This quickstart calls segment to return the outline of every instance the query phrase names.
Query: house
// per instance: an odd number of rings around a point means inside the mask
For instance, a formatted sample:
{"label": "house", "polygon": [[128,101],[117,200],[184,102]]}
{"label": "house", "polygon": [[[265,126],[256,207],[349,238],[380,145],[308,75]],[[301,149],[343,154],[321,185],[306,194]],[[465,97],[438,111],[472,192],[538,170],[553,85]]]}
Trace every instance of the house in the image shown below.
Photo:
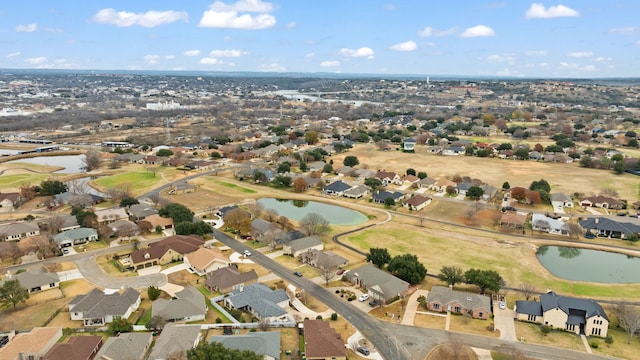
{"label": "house", "polygon": [[23,288],[27,289],[29,293],[32,293],[59,287],[60,280],[57,274],[44,271],[41,267],[40,269],[32,270],[6,276],[0,283],[1,287],[7,280],[17,280]]}
{"label": "house", "polygon": [[307,359],[312,360],[338,359],[342,360],[346,360],[346,349],[345,342],[337,332],[330,326],[329,322],[321,320],[304,320],[304,337],[305,355]]}
{"label": "house", "polygon": [[216,342],[220,343],[226,348],[240,350],[242,351],[247,350],[263,356],[265,360],[276,360],[280,359],[281,350],[280,341],[280,331],[268,331],[264,332],[252,332],[242,335],[232,335],[234,336],[223,335],[211,336],[209,339],[210,342]]}
{"label": "house", "polygon": [[376,172],[372,171],[374,170],[366,169],[357,169],[354,174],[354,178],[355,177],[362,179],[365,179],[373,177],[375,177]]}
{"label": "house", "polygon": [[441,192],[445,192],[448,187],[457,187],[457,183],[447,179],[442,179],[438,181],[433,185],[434,190]]}
{"label": "house", "polygon": [[355,171],[356,170],[352,167],[348,166],[343,166],[338,168],[334,171],[338,174],[344,176],[348,176],[350,177],[354,175]]}
{"label": "house", "polygon": [[274,239],[282,235],[283,230],[275,224],[265,220],[259,219],[255,219],[251,221],[251,233],[253,237],[256,241],[260,241],[264,242],[269,243]]}
{"label": "house", "polygon": [[41,360],[93,360],[103,343],[102,336],[72,336],[64,343],[57,343],[47,352]]}
{"label": "house", "polygon": [[[59,230],[62,231],[70,230],[72,229],[79,228],[80,226],[77,221],[77,217],[69,214],[63,214],[61,215],[56,215],[53,217],[58,217],[61,225],[60,226]],[[38,224],[42,230],[43,227],[43,223]],[[49,225],[45,222],[44,228],[45,228]]]}
{"label": "house", "polygon": [[19,193],[13,192],[15,193],[1,193],[0,196],[0,208],[7,208],[12,210],[15,208],[19,207],[22,202],[22,197]]}
{"label": "house", "polygon": [[371,198],[373,202],[377,203],[384,204],[387,198],[390,198],[394,200],[394,202],[398,202],[400,200],[404,198],[405,194],[395,191],[396,192],[391,192],[384,190],[377,190],[377,191],[373,193]]}
{"label": "house", "polygon": [[633,234],[640,235],[640,219],[629,217],[617,217],[615,219],[604,217],[592,217],[577,221],[584,230],[591,231],[598,236],[604,237],[625,239]]}
{"label": "house", "polygon": [[62,336],[62,327],[36,327],[27,332],[18,334],[9,341],[5,346],[0,348],[0,359],[5,360],[10,360],[41,359],[57,342]]}
{"label": "house", "polygon": [[74,229],[64,231],[57,234],[53,236],[53,239],[61,249],[67,247],[78,245],[93,241],[98,241],[98,234],[96,230],[92,228],[79,227]]}
{"label": "house", "polygon": [[466,196],[469,189],[474,186],[474,184],[470,182],[461,182],[463,183],[458,183],[456,186],[457,193],[460,195]]}
{"label": "house", "polygon": [[222,293],[226,293],[231,291],[257,282],[259,277],[254,268],[247,272],[240,272],[234,264],[226,267],[215,270],[207,274],[207,278],[204,285],[211,291],[217,291]]}
{"label": "house", "polygon": [[139,164],[150,165],[155,165],[160,163],[161,162],[160,157],[153,155],[147,155],[137,161]]}
{"label": "house", "polygon": [[113,360],[117,359],[136,360],[143,360],[152,342],[153,337],[151,332],[133,332],[131,333],[122,333],[116,337],[109,337],[96,355],[95,360]]}
{"label": "house", "polygon": [[608,209],[612,209],[617,210],[622,209],[623,205],[621,201],[605,196],[591,196],[580,200],[580,206],[587,207],[598,207]]}
{"label": "house", "polygon": [[541,159],[542,159],[542,155],[540,152],[536,151],[530,151],[528,155],[528,158],[531,160],[537,161]]}
{"label": "house", "polygon": [[328,185],[323,188],[323,193],[327,195],[342,196],[344,192],[345,191],[351,188],[352,186],[346,183],[341,180],[338,180]]}
{"label": "house", "polygon": [[380,171],[380,170],[376,173],[375,177],[379,179],[382,183],[383,186],[386,186],[390,184],[403,185],[400,181],[400,176],[394,172]]}
{"label": "house", "polygon": [[415,150],[415,146],[417,142],[416,139],[410,138],[405,138],[403,141],[403,151],[408,152],[414,152]]}
{"label": "house", "polygon": [[342,195],[345,197],[354,199],[358,199],[364,197],[367,193],[368,195],[369,191],[368,188],[364,185],[356,185],[344,191]]}
{"label": "house", "polygon": [[404,186],[410,186],[414,185],[417,187],[420,180],[417,176],[408,174],[403,176],[399,179],[399,182]]}
{"label": "house", "polygon": [[487,184],[483,184],[479,186],[483,191],[483,197],[482,195],[483,200],[488,201],[493,198],[497,195],[499,190],[495,187]]}
{"label": "house", "polygon": [[158,214],[157,210],[146,204],[136,204],[129,207],[128,211],[133,221],[137,221],[142,220],[151,215]]}
{"label": "house", "polygon": [[450,147],[446,148],[442,151],[442,155],[453,156],[458,156],[461,154],[465,154],[466,149],[464,148],[466,147],[458,146],[448,146]]}
{"label": "house", "polygon": [[563,207],[572,208],[573,206],[573,202],[572,198],[568,195],[564,193],[551,193],[550,196],[551,203],[554,208],[565,208]]}
{"label": "house", "polygon": [[524,229],[525,224],[527,219],[527,213],[506,212],[501,215],[500,225],[503,226],[518,229]]}
{"label": "house", "polygon": [[284,309],[289,303],[289,297],[283,289],[273,290],[263,284],[257,283],[235,289],[224,298],[224,303],[227,308],[244,310],[248,312],[259,320],[268,319],[272,325],[281,322],[289,320],[288,313]]}
{"label": "house", "polygon": [[128,219],[129,216],[125,209],[120,207],[112,208],[95,210],[94,213],[96,214],[97,220],[100,225],[104,225],[112,223],[118,220]]}
{"label": "house", "polygon": [[163,231],[173,229],[174,226],[173,219],[168,217],[163,217],[157,214],[147,216],[142,220],[138,221],[138,226],[142,229],[148,229],[148,231],[154,231],[159,228]]}
{"label": "house", "polygon": [[40,230],[38,224],[35,222],[15,222],[17,223],[12,223],[0,225],[0,241],[18,241],[26,237],[35,236],[40,234]]}
{"label": "house", "polygon": [[402,201],[403,205],[411,210],[418,211],[430,204],[432,199],[429,197],[418,194],[416,194],[411,197]]}
{"label": "house", "polygon": [[420,188],[433,189],[437,181],[436,180],[432,178],[426,177],[427,178],[420,179],[418,182],[418,187]]}
{"label": "house", "polygon": [[69,311],[71,320],[82,320],[84,326],[103,326],[117,318],[122,318],[126,319],[139,307],[141,299],[139,293],[130,287],[120,293],[116,292],[110,294],[106,294],[98,289],[94,289],[85,295],[79,295],[73,298],[69,304]]}
{"label": "house", "polygon": [[486,320],[490,318],[492,313],[491,306],[491,300],[488,296],[472,293],[454,290],[449,287],[437,286],[433,286],[427,297],[426,302],[428,310],[435,312],[450,312],[460,314],[469,314],[473,318]]}
{"label": "house", "polygon": [[204,320],[208,309],[204,295],[193,286],[186,286],[183,290],[176,293],[174,299],[168,300],[160,298],[154,301],[152,307],[152,317],[157,316],[162,317],[165,321],[172,322],[188,322]]}
{"label": "house", "polygon": [[356,269],[354,269],[346,273],[346,280],[357,286],[364,288],[370,296],[374,299],[387,304],[400,297],[405,295],[409,288],[409,283],[394,276],[378,268],[371,264],[367,264]]}
{"label": "house", "polygon": [[131,267],[136,270],[157,265],[163,265],[178,261],[182,261],[185,255],[194,252],[202,246],[204,241],[198,237],[194,236],[174,235],[157,242],[149,244],[147,248],[137,250],[132,252],[130,256],[131,260]]}
{"label": "house", "polygon": [[533,213],[531,221],[532,229],[535,230],[552,234],[556,234],[569,236],[570,232],[569,225],[563,221],[551,218],[541,214]]}
{"label": "house", "polygon": [[194,252],[187,254],[184,258],[184,263],[188,266],[189,270],[201,276],[204,276],[208,273],[218,269],[226,267],[229,265],[229,261],[228,257],[224,256],[221,251],[216,248],[207,248],[201,247]]}
{"label": "house", "polygon": [[348,265],[348,259],[345,258],[331,251],[324,251],[316,249],[310,249],[299,254],[299,258],[302,263],[308,264],[321,270],[322,271],[334,270]]}
{"label": "house", "polygon": [[112,222],[108,225],[109,229],[119,237],[130,237],[140,235],[141,231],[140,227],[135,223],[127,219],[123,219]]}
{"label": "house", "polygon": [[553,290],[539,296],[540,301],[516,301],[515,311],[517,320],[538,323],[549,326],[553,328],[573,332],[577,334],[584,334],[588,336],[597,336],[606,338],[609,324],[609,320],[603,308],[596,301],[589,299],[581,299],[558,295]]}
{"label": "house", "polygon": [[311,249],[324,250],[324,243],[320,239],[318,235],[313,235],[311,236],[305,237],[289,241],[283,245],[283,253],[289,255],[296,258],[303,252],[307,251]]}
{"label": "house", "polygon": [[171,186],[168,192],[169,195],[185,194],[192,193],[196,191],[197,187],[196,185],[189,184],[185,182],[181,182],[183,183],[178,183]]}

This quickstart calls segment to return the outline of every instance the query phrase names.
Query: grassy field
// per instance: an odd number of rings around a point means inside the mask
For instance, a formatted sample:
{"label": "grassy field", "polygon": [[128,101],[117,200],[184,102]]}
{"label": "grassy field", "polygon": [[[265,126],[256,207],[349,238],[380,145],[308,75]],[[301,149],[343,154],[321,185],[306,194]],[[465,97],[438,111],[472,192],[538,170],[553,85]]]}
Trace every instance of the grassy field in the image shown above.
{"label": "grassy field", "polygon": [[136,170],[138,171],[123,172],[113,175],[102,177],[92,182],[94,185],[103,190],[111,188],[126,188],[134,195],[143,193],[158,184],[162,179],[161,174],[155,174],[149,171],[143,170]]}
{"label": "grassy field", "polygon": [[258,191],[252,189],[240,186],[236,184],[231,183],[217,180],[214,180],[215,183],[224,187],[241,192],[247,194],[256,194],[257,192]]}
{"label": "grassy field", "polygon": [[15,170],[16,171],[11,170],[0,176],[0,190],[5,191],[18,191],[19,187],[24,184],[39,184],[43,181],[51,177],[51,175],[38,173],[26,172]]}

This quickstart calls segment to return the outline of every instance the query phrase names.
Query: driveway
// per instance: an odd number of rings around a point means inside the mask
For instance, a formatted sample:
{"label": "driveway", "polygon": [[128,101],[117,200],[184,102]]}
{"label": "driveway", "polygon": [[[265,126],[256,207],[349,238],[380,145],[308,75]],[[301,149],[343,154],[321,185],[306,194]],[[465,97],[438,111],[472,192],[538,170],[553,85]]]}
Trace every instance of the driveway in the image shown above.
{"label": "driveway", "polygon": [[137,289],[146,288],[151,285],[160,287],[167,283],[167,278],[165,274],[160,273],[131,277],[114,277],[106,273],[97,265],[93,256],[88,256],[77,259],[74,261],[79,271],[86,280],[99,287],[114,289],[119,289],[123,287],[131,287]]}
{"label": "driveway", "polygon": [[418,297],[422,295],[422,296],[427,297],[429,292],[426,290],[418,289],[407,299],[405,312],[401,320],[401,324],[406,325],[413,325],[415,316],[418,309]]}
{"label": "driveway", "polygon": [[509,308],[503,309],[499,309],[499,301],[494,301],[493,307],[494,317],[494,325],[496,329],[500,331],[500,339],[504,340],[517,341],[517,336],[516,336],[514,320],[515,316],[515,311]]}

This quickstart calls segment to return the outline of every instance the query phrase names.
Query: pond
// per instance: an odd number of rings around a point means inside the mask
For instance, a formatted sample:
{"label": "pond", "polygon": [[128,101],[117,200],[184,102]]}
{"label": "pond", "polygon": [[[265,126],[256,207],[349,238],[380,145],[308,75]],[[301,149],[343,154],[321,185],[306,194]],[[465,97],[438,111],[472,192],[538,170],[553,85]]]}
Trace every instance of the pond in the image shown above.
{"label": "pond", "polygon": [[604,283],[640,283],[640,258],[617,253],[595,250],[568,247],[548,246],[543,246],[538,249],[537,254],[537,258],[545,268],[556,276],[567,280],[582,281]]}
{"label": "pond", "polygon": [[63,167],[64,169],[56,171],[53,173],[64,174],[82,173],[82,169],[85,165],[83,161],[85,155],[63,155],[61,156],[44,156],[29,158],[14,160],[7,162],[7,164],[16,163],[25,163],[50,166]]}
{"label": "pond", "polygon": [[363,223],[368,220],[367,216],[359,212],[346,208],[334,205],[311,201],[268,198],[258,199],[258,203],[265,209],[274,209],[280,216],[284,216],[292,220],[298,221],[305,217],[308,213],[318,213],[332,225],[355,225]]}

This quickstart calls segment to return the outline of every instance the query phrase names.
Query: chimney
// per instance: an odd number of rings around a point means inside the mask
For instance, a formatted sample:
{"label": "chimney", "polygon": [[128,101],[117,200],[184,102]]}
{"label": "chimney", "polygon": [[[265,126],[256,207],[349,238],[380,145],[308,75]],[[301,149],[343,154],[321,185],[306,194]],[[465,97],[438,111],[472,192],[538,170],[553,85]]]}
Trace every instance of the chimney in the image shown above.
{"label": "chimney", "polygon": [[594,221],[595,221],[595,224],[598,224],[599,222],[599,218],[596,217]]}

